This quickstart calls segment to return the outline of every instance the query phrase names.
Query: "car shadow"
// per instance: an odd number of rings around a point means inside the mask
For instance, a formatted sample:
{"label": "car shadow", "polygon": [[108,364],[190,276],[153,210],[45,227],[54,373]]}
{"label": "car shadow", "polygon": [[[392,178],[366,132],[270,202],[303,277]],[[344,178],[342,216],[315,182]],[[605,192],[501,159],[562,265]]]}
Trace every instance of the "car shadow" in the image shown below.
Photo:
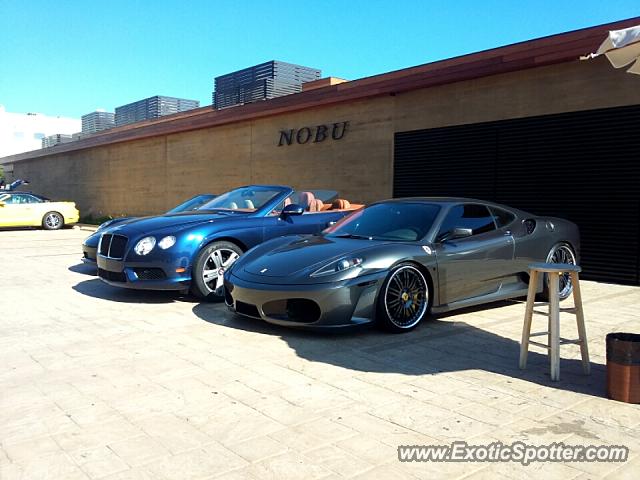
{"label": "car shadow", "polygon": [[155,304],[179,302],[194,303],[198,301],[195,297],[175,291],[138,290],[114,287],[107,284],[96,278],[77,283],[72,288],[77,292],[87,296],[123,303],[136,303]]}
{"label": "car shadow", "polygon": [[[46,231],[45,229],[39,226],[19,226],[17,227],[0,227],[0,232],[15,232],[37,230],[41,230]],[[73,229],[75,227],[72,225],[63,225],[60,229],[51,231],[57,231],[69,229]]]}
{"label": "car shadow", "polygon": [[[437,374],[447,372],[482,370],[504,376],[507,384],[521,380],[558,389],[596,396],[606,396],[606,370],[604,365],[591,362],[591,375],[584,375],[580,359],[561,358],[561,381],[555,382],[550,380],[548,355],[531,346],[528,356],[527,370],[519,370],[520,342],[490,332],[465,321],[456,321],[455,317],[462,314],[484,311],[482,319],[487,320],[486,311],[508,302],[500,302],[489,306],[474,307],[431,318],[410,333],[397,335],[389,334],[371,326],[341,332],[309,331],[285,328],[254,319],[238,316],[229,311],[224,305],[201,303],[193,307],[194,314],[206,322],[261,334],[278,336],[294,349],[298,356],[310,361],[325,363],[356,371],[413,375]],[[488,323],[497,325],[505,320],[496,320]]]}
{"label": "car shadow", "polygon": [[14,232],[31,230],[35,230],[37,228],[35,227],[0,227],[0,232]]}
{"label": "car shadow", "polygon": [[68,270],[72,272],[90,276],[97,276],[97,268],[95,265],[80,263],[69,267],[68,266]]}

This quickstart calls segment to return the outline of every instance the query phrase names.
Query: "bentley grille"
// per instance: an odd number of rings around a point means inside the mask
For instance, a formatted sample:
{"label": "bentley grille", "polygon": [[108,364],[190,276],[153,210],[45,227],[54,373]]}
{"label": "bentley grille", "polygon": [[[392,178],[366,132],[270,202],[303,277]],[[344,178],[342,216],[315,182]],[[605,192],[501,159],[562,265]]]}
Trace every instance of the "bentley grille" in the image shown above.
{"label": "bentley grille", "polygon": [[103,234],[100,243],[100,254],[106,257],[116,259],[123,259],[128,240],[126,236],[107,234]]}

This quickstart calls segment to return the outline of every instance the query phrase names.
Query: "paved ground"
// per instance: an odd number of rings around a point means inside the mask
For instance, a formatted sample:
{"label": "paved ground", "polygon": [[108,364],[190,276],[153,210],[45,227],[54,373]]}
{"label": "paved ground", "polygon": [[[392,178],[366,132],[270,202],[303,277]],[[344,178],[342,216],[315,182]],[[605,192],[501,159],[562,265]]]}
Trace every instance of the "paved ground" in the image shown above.
{"label": "paved ground", "polygon": [[[87,231],[67,230],[58,232],[28,231],[0,231],[0,479],[95,479],[288,478],[488,478],[637,478],[640,470],[640,407],[605,400],[604,335],[611,330],[638,330],[640,319],[640,288],[583,282],[593,373],[589,378],[581,375],[577,346],[563,346],[560,383],[550,383],[545,355],[531,353],[528,371],[517,370],[518,345],[524,306],[516,301],[434,319],[409,335],[389,335],[370,329],[353,334],[325,335],[296,332],[231,317],[222,305],[197,303],[192,299],[164,293],[139,293],[109,288],[78,263],[80,244]],[[538,444],[562,441],[574,445],[624,444],[632,450],[627,463],[535,463],[531,465],[478,463],[399,463],[397,445],[448,444],[456,439],[474,444],[522,441]],[[563,323],[564,337],[576,334],[571,316]]]}

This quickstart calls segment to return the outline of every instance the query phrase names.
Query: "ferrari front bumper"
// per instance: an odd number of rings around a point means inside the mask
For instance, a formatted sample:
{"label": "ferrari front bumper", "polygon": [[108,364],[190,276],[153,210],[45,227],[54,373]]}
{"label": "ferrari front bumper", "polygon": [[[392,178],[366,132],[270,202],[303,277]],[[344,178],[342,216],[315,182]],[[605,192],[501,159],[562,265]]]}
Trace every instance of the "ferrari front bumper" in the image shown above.
{"label": "ferrari front bumper", "polygon": [[270,323],[289,327],[323,329],[349,327],[374,322],[377,300],[377,294],[386,276],[386,272],[380,272],[338,282],[297,285],[288,285],[266,284],[243,280],[230,272],[225,277],[225,301],[230,310],[241,315],[263,320]]}

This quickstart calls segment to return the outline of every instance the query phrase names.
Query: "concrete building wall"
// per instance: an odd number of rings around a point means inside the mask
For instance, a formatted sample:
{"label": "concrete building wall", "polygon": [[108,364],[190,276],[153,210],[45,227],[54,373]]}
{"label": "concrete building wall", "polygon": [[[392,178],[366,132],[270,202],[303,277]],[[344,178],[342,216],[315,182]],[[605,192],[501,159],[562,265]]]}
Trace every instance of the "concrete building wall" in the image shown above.
{"label": "concrete building wall", "polygon": [[[288,113],[265,118],[86,149],[14,162],[14,177],[30,179],[34,190],[48,196],[76,200],[83,215],[137,215],[158,213],[197,193],[209,192],[217,193],[248,183],[284,183],[299,188],[328,188],[342,191],[342,197],[357,202],[368,202],[392,196],[393,132],[626,105],[640,104],[640,90],[637,77],[613,68],[602,58],[590,61],[567,63],[492,76],[425,89]],[[322,142],[278,146],[281,130],[296,129],[349,121],[345,136],[339,140],[328,138]]]}
{"label": "concrete building wall", "polygon": [[396,96],[395,125],[397,131],[402,131],[525,117],[566,112],[640,104],[640,78],[612,68],[606,58],[602,57],[589,61],[578,61],[481,78],[408,93]]}

